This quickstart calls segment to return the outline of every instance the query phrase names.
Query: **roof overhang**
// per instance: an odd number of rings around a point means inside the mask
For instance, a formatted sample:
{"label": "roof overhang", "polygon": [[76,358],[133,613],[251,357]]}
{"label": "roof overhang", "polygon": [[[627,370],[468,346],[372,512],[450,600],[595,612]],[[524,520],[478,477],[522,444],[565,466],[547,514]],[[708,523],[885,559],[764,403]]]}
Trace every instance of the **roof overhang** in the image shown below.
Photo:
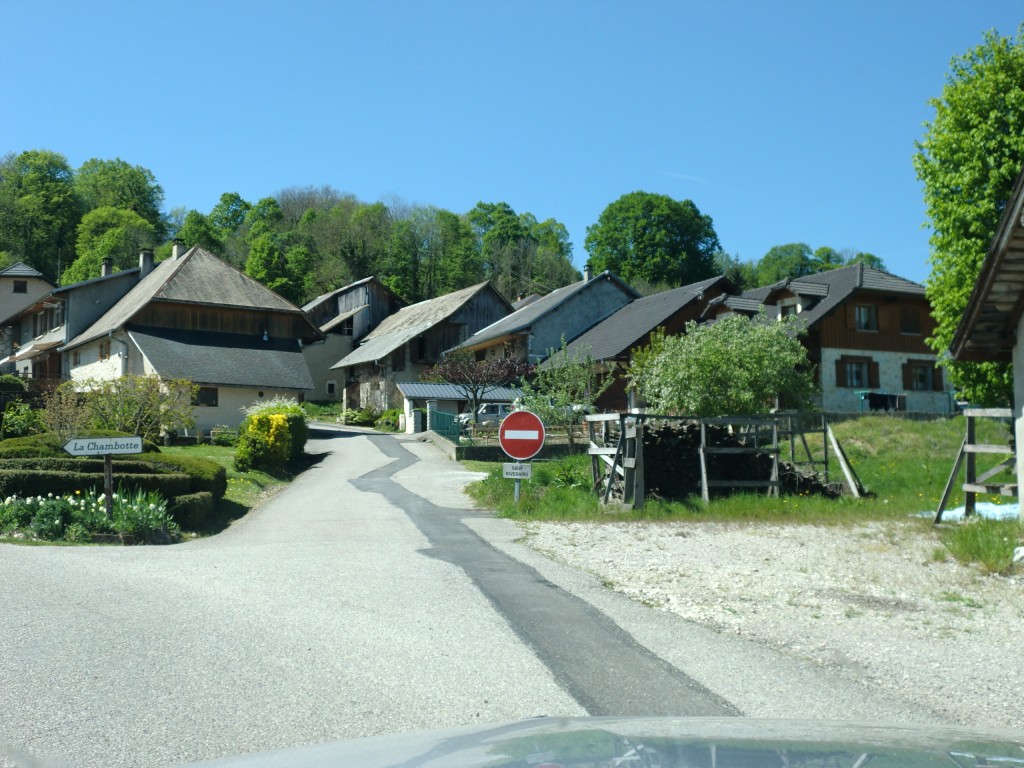
{"label": "roof overhang", "polygon": [[993,242],[987,253],[964,315],[956,329],[950,351],[954,359],[968,361],[1010,361],[1016,340],[1015,330],[1024,310],[1024,171],[1018,178],[999,223]]}

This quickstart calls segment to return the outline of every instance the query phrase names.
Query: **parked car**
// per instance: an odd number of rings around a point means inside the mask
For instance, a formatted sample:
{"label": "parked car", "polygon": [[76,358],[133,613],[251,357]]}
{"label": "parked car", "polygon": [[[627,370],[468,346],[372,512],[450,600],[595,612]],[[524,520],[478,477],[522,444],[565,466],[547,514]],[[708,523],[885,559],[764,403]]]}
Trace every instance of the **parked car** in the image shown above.
{"label": "parked car", "polygon": [[[515,409],[510,403],[484,403],[479,406],[477,413],[477,425],[482,426],[495,427],[510,413]],[[468,428],[474,421],[472,412],[467,412],[458,415],[459,424],[464,428]]]}

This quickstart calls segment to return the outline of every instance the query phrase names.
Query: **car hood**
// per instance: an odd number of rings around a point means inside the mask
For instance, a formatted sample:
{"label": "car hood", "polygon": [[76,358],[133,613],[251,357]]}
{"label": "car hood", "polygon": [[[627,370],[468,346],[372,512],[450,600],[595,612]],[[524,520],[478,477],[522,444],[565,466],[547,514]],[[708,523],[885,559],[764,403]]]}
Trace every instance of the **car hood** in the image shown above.
{"label": "car hood", "polygon": [[834,766],[838,768],[863,768],[868,765],[922,768],[991,766],[1024,768],[1024,733],[874,724],[762,720],[738,718],[539,718],[516,722],[392,736],[376,737],[226,758],[194,764],[208,768],[264,768],[344,766],[410,768],[671,768],[796,768],[800,766]]}

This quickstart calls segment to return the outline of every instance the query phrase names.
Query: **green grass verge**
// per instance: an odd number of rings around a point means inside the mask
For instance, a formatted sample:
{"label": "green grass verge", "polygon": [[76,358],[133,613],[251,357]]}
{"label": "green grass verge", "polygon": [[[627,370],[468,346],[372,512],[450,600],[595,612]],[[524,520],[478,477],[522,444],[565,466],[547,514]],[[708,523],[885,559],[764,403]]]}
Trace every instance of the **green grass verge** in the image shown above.
{"label": "green grass verge", "polygon": [[[583,520],[606,521],[636,520],[753,521],[824,525],[857,523],[869,520],[897,520],[918,522],[923,530],[931,529],[931,516],[937,507],[965,433],[964,418],[919,421],[883,416],[868,416],[835,424],[833,428],[861,481],[873,495],[859,500],[847,496],[836,500],[806,495],[771,498],[763,495],[743,494],[712,500],[707,506],[698,498],[675,500],[648,499],[642,510],[602,506],[591,488],[590,459],[581,455],[558,462],[534,462],[534,478],[523,481],[519,505],[513,501],[513,481],[502,479],[501,463],[466,462],[471,469],[488,472],[488,478],[469,485],[468,492],[480,504],[506,517],[535,520]],[[986,521],[946,527],[937,534],[942,545],[957,559],[977,563],[991,572],[1006,572],[1011,566],[1013,551],[1024,535],[1019,521],[1002,522]],[[1004,422],[979,420],[978,441],[995,444],[1008,444],[1008,427]],[[964,503],[962,469],[954,492],[947,506],[952,509]],[[983,454],[976,457],[979,473],[997,464],[1003,457]],[[978,500],[1016,505],[1016,499],[985,495]],[[830,463],[830,479],[841,478],[839,465]],[[817,443],[809,437],[812,453],[821,455],[820,436]],[[997,477],[1012,479],[1012,470]]]}
{"label": "green grass verge", "polygon": [[162,447],[161,452],[166,454],[198,457],[211,460],[225,467],[227,472],[227,488],[224,498],[217,503],[213,514],[202,528],[189,533],[201,536],[212,535],[225,529],[234,521],[242,517],[269,495],[286,485],[294,476],[289,474],[273,475],[257,470],[240,472],[235,469],[233,463],[235,449],[232,447],[205,445]]}

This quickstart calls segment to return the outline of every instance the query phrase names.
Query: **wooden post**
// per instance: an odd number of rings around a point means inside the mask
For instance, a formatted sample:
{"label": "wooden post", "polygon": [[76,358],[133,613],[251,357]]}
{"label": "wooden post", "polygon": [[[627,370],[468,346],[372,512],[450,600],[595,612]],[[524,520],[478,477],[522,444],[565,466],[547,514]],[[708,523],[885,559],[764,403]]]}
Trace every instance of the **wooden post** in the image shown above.
{"label": "wooden post", "polygon": [[[966,455],[966,466],[965,485],[976,483],[976,454],[969,451]],[[966,446],[974,446],[976,442],[976,429],[975,416],[968,414],[966,418]],[[976,514],[976,493],[972,490],[965,490],[965,518]]]}
{"label": "wooden post", "polygon": [[706,422],[701,418],[701,442],[699,450],[701,477],[702,498],[705,503],[709,503],[710,499],[708,481],[706,449]]}
{"label": "wooden post", "polygon": [[106,516],[108,520],[112,518],[113,502],[113,485],[112,458],[111,454],[104,454],[104,487],[106,511]]}
{"label": "wooden post", "polygon": [[861,498],[860,483],[850,464],[830,427],[827,427],[827,435],[835,453],[846,480],[849,491],[856,498]]}
{"label": "wooden post", "polygon": [[771,480],[774,484],[769,487],[769,496],[778,497],[781,495],[779,465],[778,420],[772,422],[772,445],[773,449],[772,456],[772,471]]}
{"label": "wooden post", "polygon": [[634,509],[641,509],[644,507],[645,495],[645,486],[643,452],[643,444],[644,422],[642,417],[638,417],[636,424],[633,502]]}
{"label": "wooden post", "polygon": [[636,435],[637,429],[635,417],[623,421],[625,441],[622,460],[624,472],[623,485],[623,503],[634,503],[635,479]]}

